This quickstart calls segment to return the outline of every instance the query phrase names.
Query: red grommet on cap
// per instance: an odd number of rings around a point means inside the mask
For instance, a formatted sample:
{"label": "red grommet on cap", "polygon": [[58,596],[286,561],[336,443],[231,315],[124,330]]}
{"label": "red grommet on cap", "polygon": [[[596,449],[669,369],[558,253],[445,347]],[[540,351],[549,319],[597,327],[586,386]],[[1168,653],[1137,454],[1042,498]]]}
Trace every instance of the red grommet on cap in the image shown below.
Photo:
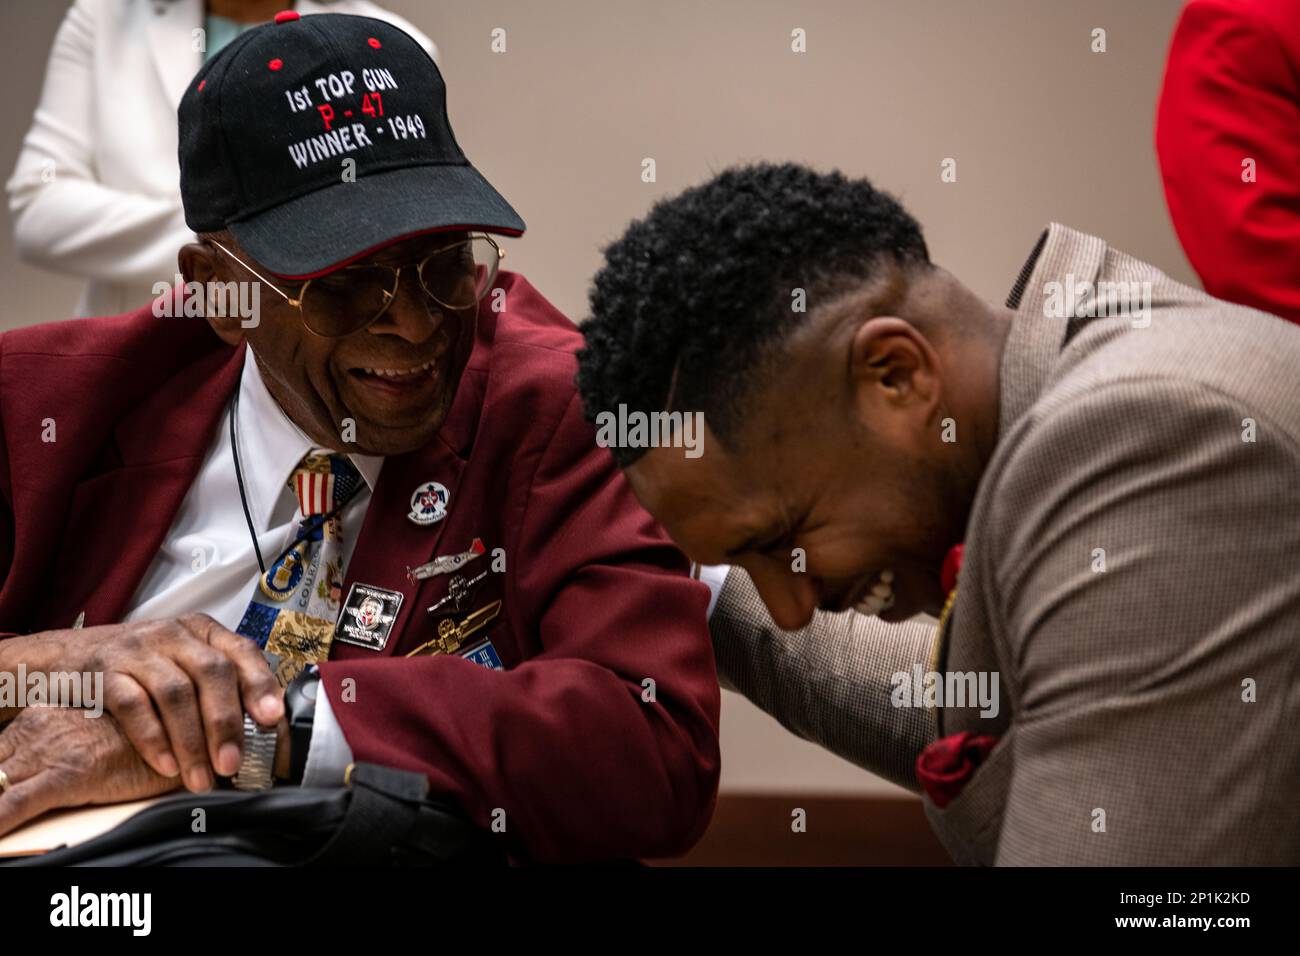
{"label": "red grommet on cap", "polygon": [[279,24],[295,21],[300,19],[299,13],[293,10],[284,10],[277,13],[274,18],[274,23]]}
{"label": "red grommet on cap", "polygon": [[281,69],[283,65],[281,58],[276,58],[269,61],[267,65],[271,71],[277,71]]}

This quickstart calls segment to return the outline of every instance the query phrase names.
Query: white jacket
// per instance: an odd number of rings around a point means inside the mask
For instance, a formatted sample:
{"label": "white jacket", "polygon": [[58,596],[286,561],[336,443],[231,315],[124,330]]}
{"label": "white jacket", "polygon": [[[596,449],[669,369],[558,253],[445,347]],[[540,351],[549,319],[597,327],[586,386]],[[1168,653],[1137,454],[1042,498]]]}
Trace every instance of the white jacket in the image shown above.
{"label": "white jacket", "polygon": [[[120,314],[150,302],[156,281],[174,282],[179,248],[194,238],[184,221],[179,188],[177,109],[186,87],[204,60],[194,33],[204,26],[204,0],[75,0],[56,34],[39,103],[7,187],[18,252],[24,261],[89,279],[76,311],[80,316]],[[411,34],[437,60],[435,45],[403,19],[365,0],[299,0],[295,7],[301,15],[330,12],[365,15],[384,20]]]}

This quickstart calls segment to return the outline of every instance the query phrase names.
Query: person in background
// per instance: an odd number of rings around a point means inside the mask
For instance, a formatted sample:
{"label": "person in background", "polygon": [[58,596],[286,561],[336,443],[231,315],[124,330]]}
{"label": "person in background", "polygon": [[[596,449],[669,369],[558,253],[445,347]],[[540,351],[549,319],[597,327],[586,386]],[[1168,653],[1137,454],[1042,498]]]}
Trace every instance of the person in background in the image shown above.
{"label": "person in background", "polygon": [[1188,258],[1211,295],[1300,322],[1300,0],[1193,0],[1184,9],[1173,38],[1157,115],[1156,144],[1170,215]]}
{"label": "person in background", "polygon": [[75,0],[55,37],[39,102],[7,188],[17,250],[25,261],[55,271],[83,277],[88,281],[75,311],[76,316],[113,315],[136,308],[152,300],[156,282],[174,283],[177,271],[176,251],[195,238],[185,224],[180,197],[176,111],[192,76],[240,32],[269,19],[289,5],[303,15],[331,12],[369,16],[384,20],[411,34],[436,62],[435,44],[404,20],[365,0],[299,0],[92,0]]}

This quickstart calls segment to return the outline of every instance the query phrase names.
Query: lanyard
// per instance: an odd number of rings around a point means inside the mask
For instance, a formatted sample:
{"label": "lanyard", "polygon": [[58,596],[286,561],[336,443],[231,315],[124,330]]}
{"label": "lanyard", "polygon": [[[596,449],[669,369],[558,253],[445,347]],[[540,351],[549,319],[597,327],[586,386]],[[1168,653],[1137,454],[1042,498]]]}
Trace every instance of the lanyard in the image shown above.
{"label": "lanyard", "polygon": [[[232,455],[242,507],[261,574],[266,575],[266,568],[253,524],[247,498],[239,453],[236,421],[238,417],[240,386],[237,384],[232,402],[229,427]],[[272,565],[277,564],[299,544],[313,536],[315,532],[347,506],[361,490],[365,480],[359,479],[345,499],[328,512],[308,518],[301,524],[298,534],[278,555]]]}

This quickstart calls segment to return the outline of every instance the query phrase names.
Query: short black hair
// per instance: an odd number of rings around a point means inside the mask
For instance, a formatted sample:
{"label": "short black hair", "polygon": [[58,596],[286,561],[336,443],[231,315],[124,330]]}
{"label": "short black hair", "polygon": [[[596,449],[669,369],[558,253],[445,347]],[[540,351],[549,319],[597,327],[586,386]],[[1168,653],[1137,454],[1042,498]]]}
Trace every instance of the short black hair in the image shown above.
{"label": "short black hair", "polygon": [[[862,178],[851,179],[836,171],[824,174],[797,164],[760,164],[728,169],[705,183],[659,203],[605,250],[605,263],[596,274],[590,294],[591,317],[582,325],[586,346],[578,355],[577,383],[588,422],[620,405],[649,414],[664,410],[671,391],[672,410],[702,411],[714,435],[724,442],[736,432],[744,397],[767,350],[796,328],[816,304],[873,278],[890,262],[907,270],[929,266],[929,257],[919,224],[897,201]],[[635,461],[645,448],[614,448],[614,454],[623,466]],[[796,289],[804,290],[805,312],[794,310]]]}

